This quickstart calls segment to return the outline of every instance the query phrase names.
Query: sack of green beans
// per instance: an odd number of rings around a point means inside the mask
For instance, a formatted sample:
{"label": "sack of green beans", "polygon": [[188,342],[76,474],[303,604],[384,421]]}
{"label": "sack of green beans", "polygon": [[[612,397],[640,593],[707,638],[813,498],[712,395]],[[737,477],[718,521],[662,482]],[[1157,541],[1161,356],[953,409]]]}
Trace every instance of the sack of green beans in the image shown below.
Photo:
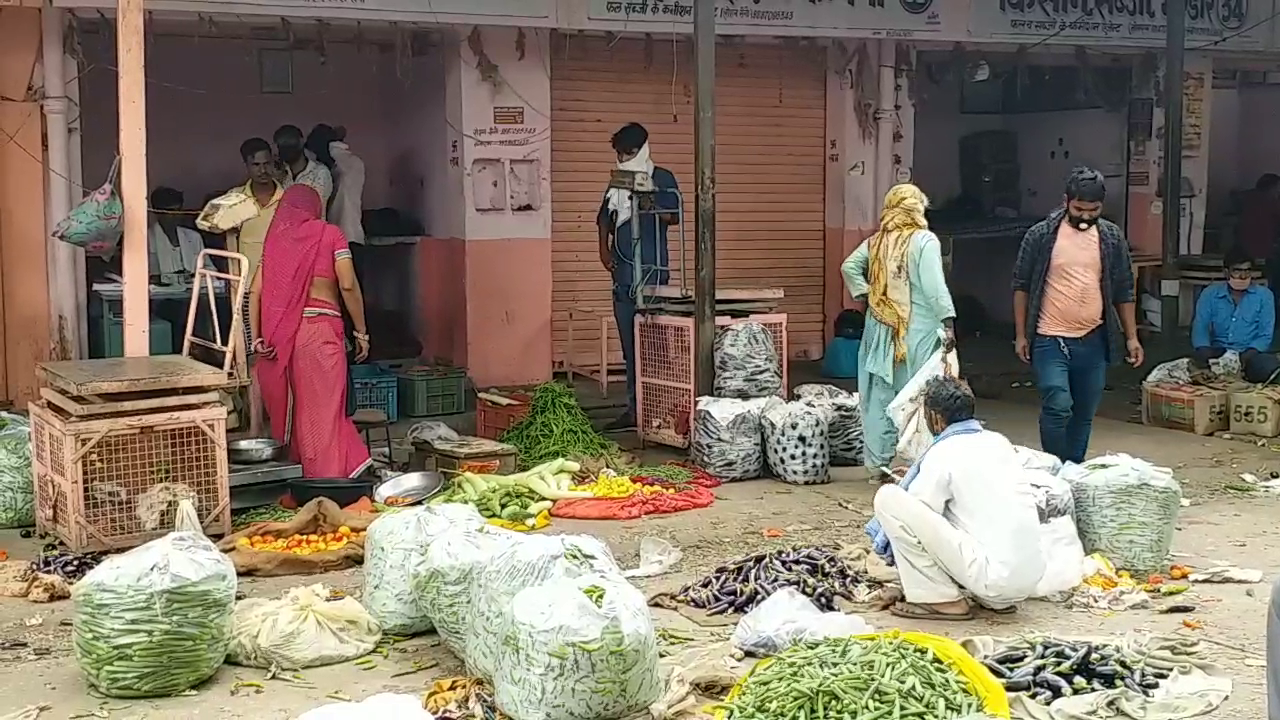
{"label": "sack of green beans", "polygon": [[34,488],[32,470],[30,427],[29,421],[25,417],[0,411],[0,528],[29,527],[35,523],[34,504]]}
{"label": "sack of green beans", "polygon": [[471,675],[492,679],[499,658],[508,651],[501,633],[501,627],[513,598],[524,589],[553,580],[574,578],[597,573],[621,575],[621,571],[604,542],[590,536],[568,535],[527,535],[495,554],[490,562],[475,573],[470,587],[469,600],[472,606],[471,626],[466,638],[466,650],[463,656]]}
{"label": "sack of green beans", "polygon": [[123,554],[107,558],[73,586],[73,648],[77,663],[95,689],[109,697],[133,698],[173,696],[210,679],[225,660],[229,644],[237,583],[234,564],[201,532],[176,531]]}
{"label": "sack of green beans", "polygon": [[432,630],[432,621],[421,599],[414,590],[414,580],[421,574],[428,549],[434,540],[452,531],[478,529],[487,523],[474,506],[465,504],[448,503],[432,506],[421,506],[381,516],[369,526],[365,540],[363,604],[385,633],[400,635],[414,635]]}
{"label": "sack of green beans", "polygon": [[649,707],[664,691],[654,626],[644,595],[618,574],[592,574],[573,578],[558,578],[520,591],[509,605],[501,632],[506,651],[497,661],[493,682],[496,703],[505,714],[520,720],[589,720],[628,717]]}
{"label": "sack of green beans", "polygon": [[460,529],[437,538],[427,549],[421,572],[416,578],[414,590],[443,641],[459,657],[466,657],[466,635],[471,626],[473,611],[469,593],[472,579],[479,570],[490,562],[494,555],[522,538],[517,532],[487,525],[476,530]]}
{"label": "sack of green beans", "polygon": [[1069,483],[1074,501],[1075,519],[1085,554],[1101,553],[1118,568],[1144,574],[1167,568],[1167,560],[1181,503],[1181,487],[1169,468],[1157,467],[1141,459],[1122,454],[1099,456],[1080,465],[1067,463],[1057,475]]}

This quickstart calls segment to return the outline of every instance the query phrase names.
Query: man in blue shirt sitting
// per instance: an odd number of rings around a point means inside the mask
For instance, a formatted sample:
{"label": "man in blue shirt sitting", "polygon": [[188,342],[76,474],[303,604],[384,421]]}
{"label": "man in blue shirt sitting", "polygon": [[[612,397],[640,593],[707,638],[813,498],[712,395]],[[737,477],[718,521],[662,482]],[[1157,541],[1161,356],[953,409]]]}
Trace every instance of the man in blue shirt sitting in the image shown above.
{"label": "man in blue shirt sitting", "polygon": [[1241,247],[1232,247],[1224,259],[1227,279],[1206,287],[1199,296],[1192,325],[1193,365],[1198,370],[1208,369],[1210,360],[1222,357],[1228,350],[1239,353],[1244,379],[1256,383],[1269,382],[1280,368],[1280,359],[1268,352],[1272,342],[1275,325],[1275,304],[1272,290],[1252,282],[1253,262]]}
{"label": "man in blue shirt sitting", "polygon": [[[630,123],[613,134],[611,144],[617,154],[617,169],[650,174],[656,192],[640,194],[639,203],[639,218],[633,217],[632,191],[607,188],[597,216],[600,261],[612,277],[612,300],[626,369],[628,409],[605,429],[609,431],[627,430],[636,427],[635,318],[637,294],[648,287],[665,284],[669,281],[668,227],[678,224],[680,202],[676,179],[668,169],[655,166],[650,157],[647,129],[637,123]],[[632,232],[638,226],[638,243]],[[638,279],[636,253],[639,248]]]}

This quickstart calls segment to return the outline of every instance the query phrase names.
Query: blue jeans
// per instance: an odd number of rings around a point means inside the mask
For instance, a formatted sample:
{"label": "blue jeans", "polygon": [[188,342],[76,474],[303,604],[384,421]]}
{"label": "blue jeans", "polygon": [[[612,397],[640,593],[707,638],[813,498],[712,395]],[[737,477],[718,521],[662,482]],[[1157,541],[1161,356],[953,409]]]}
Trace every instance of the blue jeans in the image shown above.
{"label": "blue jeans", "polygon": [[627,411],[633,418],[637,410],[636,398],[635,335],[636,304],[629,298],[622,299],[616,291],[613,300],[614,313],[626,370],[626,381],[628,402]]}
{"label": "blue jeans", "polygon": [[1041,396],[1042,406],[1039,422],[1042,449],[1066,462],[1080,463],[1084,460],[1090,437],[1093,419],[1101,399],[1106,380],[1107,354],[1105,331],[1099,328],[1080,338],[1068,338],[1037,335],[1031,347],[1031,364]]}

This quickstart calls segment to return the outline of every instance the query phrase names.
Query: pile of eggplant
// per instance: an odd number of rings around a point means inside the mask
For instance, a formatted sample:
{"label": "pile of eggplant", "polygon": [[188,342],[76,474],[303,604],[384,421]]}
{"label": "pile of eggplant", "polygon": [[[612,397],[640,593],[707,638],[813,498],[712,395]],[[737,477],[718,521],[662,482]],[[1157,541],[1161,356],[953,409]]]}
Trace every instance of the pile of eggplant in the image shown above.
{"label": "pile of eggplant", "polygon": [[681,603],[705,610],[711,615],[749,612],[780,588],[790,586],[810,598],[819,609],[825,611],[837,610],[837,597],[858,603],[857,592],[860,586],[870,582],[870,578],[855,570],[828,547],[794,547],[750,555],[717,568],[701,580],[686,585],[677,591],[675,599]]}
{"label": "pile of eggplant", "polygon": [[1026,694],[1037,703],[1048,705],[1058,698],[1120,688],[1125,688],[1149,697],[1162,681],[1169,677],[1169,671],[1145,666],[1141,661],[1129,656],[1118,646],[1046,639],[1042,639],[1021,647],[1007,649],[984,659],[983,663],[1000,681],[1007,692]]}
{"label": "pile of eggplant", "polygon": [[101,562],[106,554],[97,552],[85,553],[76,553],[62,548],[55,542],[45,544],[39,555],[31,563],[31,570],[37,573],[58,576],[70,583],[76,582]]}

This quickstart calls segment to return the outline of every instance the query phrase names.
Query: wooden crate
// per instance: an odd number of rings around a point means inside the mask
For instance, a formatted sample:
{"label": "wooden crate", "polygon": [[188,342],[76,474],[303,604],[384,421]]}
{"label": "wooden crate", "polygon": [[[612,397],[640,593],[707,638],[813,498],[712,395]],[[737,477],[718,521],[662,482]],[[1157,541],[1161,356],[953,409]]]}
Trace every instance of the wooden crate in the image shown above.
{"label": "wooden crate", "polygon": [[471,472],[479,474],[510,474],[516,471],[517,451],[514,446],[483,438],[463,436],[457,441],[439,440],[433,443],[414,442],[413,469],[461,472]]}
{"label": "wooden crate", "polygon": [[171,532],[178,500],[192,497],[206,534],[223,535],[230,531],[230,501],[226,439],[227,410],[221,405],[115,417],[80,418],[45,402],[30,403],[37,531],[53,534],[74,551],[109,550],[132,547]]}

